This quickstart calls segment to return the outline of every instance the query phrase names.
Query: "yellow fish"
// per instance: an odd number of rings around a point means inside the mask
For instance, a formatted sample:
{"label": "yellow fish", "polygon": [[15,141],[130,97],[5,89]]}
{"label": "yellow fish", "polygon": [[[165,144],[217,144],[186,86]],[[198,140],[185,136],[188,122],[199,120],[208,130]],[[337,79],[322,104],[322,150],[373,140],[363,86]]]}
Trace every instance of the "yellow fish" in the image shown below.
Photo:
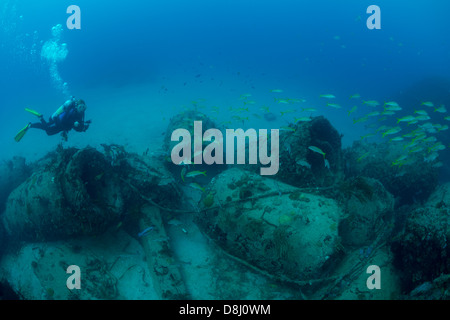
{"label": "yellow fish", "polygon": [[299,122],[308,122],[312,120],[310,117],[301,117],[297,118],[294,118],[294,120],[296,123]]}
{"label": "yellow fish", "polygon": [[324,152],[319,148],[315,146],[309,146],[308,149],[312,150],[312,151],[320,154],[323,155],[324,159],[326,154],[325,152]]}
{"label": "yellow fish", "polygon": [[428,107],[434,107],[434,104],[432,102],[428,101],[426,102],[422,102],[421,105],[424,105]]}
{"label": "yellow fish", "polygon": [[357,108],[357,106],[355,106],[350,110],[348,112],[349,117],[352,113],[356,112]]}
{"label": "yellow fish", "polygon": [[199,175],[203,175],[206,176],[206,171],[200,172],[202,171],[190,171],[192,172],[188,172],[185,176],[186,177],[194,177]]}
{"label": "yellow fish", "polygon": [[338,109],[342,108],[341,107],[340,105],[332,103],[328,103],[327,106],[332,107]]}
{"label": "yellow fish", "polygon": [[279,112],[281,113],[281,117],[282,116],[287,113],[293,113],[297,111],[295,110],[294,110],[290,109],[292,110],[287,110]]}

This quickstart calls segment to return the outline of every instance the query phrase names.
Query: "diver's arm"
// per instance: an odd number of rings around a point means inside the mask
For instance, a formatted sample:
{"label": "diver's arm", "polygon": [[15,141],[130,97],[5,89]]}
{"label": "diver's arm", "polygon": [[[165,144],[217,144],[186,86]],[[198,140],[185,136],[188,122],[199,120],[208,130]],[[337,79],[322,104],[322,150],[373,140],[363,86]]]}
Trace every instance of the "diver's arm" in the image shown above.
{"label": "diver's arm", "polygon": [[86,120],[88,121],[76,121],[73,128],[74,130],[80,132],[84,132],[88,129],[91,122],[91,120]]}

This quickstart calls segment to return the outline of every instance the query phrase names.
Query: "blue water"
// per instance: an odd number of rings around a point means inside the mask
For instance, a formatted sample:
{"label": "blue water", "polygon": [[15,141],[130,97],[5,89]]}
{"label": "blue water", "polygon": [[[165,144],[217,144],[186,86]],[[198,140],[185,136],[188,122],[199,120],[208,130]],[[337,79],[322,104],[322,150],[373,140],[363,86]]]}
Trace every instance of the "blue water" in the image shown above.
{"label": "blue water", "polygon": [[[349,145],[366,131],[364,126],[354,125],[347,113],[354,103],[347,98],[358,92],[363,100],[398,101],[404,110],[415,110],[421,101],[430,100],[450,107],[450,38],[448,34],[449,1],[359,1],[236,1],[136,1],[61,1],[3,0],[0,5],[1,22],[0,37],[0,84],[2,94],[0,116],[6,120],[0,130],[2,157],[21,155],[29,158],[38,157],[61,141],[57,138],[47,137],[41,132],[29,133],[19,145],[12,140],[16,132],[32,119],[22,109],[28,105],[48,116],[68,97],[52,83],[48,62],[40,56],[43,43],[52,38],[51,28],[60,23],[63,27],[61,42],[67,43],[68,56],[56,66],[71,95],[85,99],[88,106],[87,117],[93,120],[93,127],[81,137],[73,134],[68,143],[88,144],[96,139],[114,142],[113,134],[125,137],[132,148],[135,132],[129,132],[131,127],[143,130],[151,124],[149,137],[165,130],[166,120],[184,106],[190,106],[192,100],[204,98],[206,107],[219,106],[221,114],[226,115],[230,106],[240,107],[240,94],[250,93],[257,104],[250,113],[261,113],[259,106],[270,105],[274,114],[291,106],[274,105],[272,89],[282,89],[284,93],[275,97],[300,98],[307,100],[302,106],[318,108],[344,136],[344,145]],[[367,7],[376,3],[381,9],[381,30],[370,30],[366,27]],[[67,6],[77,4],[81,10],[81,30],[66,29]],[[270,128],[285,125],[292,119],[278,117],[277,121],[268,123],[251,116],[245,126]],[[326,108],[319,94],[333,93],[343,109]],[[111,121],[111,113],[122,120]],[[120,101],[121,106],[115,106],[110,101]],[[355,118],[364,114],[354,113]]]}
{"label": "blue water", "polygon": [[[450,2],[446,0],[340,0],[303,1],[299,0],[199,0],[129,1],[47,0],[0,0],[0,143],[0,162],[18,156],[24,157],[29,164],[39,159],[62,143],[64,147],[98,147],[102,144],[120,144],[128,151],[148,154],[163,147],[163,139],[171,118],[183,111],[194,107],[208,115],[221,128],[277,129],[292,123],[296,117],[324,115],[342,135],[343,148],[348,147],[381,126],[397,126],[397,118],[410,115],[420,109],[426,109],[430,115],[430,122],[441,127],[450,124],[448,112],[440,113],[420,104],[430,100],[437,107],[443,105],[450,110],[450,47],[449,24]],[[48,136],[41,130],[31,129],[19,143],[13,138],[21,128],[37,119],[23,108],[35,109],[48,117],[72,95],[87,102],[86,119],[93,121],[88,131],[81,133],[70,131],[67,143],[59,135]],[[444,147],[435,163],[440,172],[440,183],[450,181],[450,132],[443,129],[430,135]],[[390,118],[372,117],[360,123],[353,123],[373,110],[381,110],[386,101],[396,101],[403,109]],[[381,7],[381,30],[368,30],[366,23],[369,16],[365,11],[371,4]],[[81,30],[69,30],[65,23],[70,15],[66,11],[71,4],[81,8]],[[44,48],[53,42],[61,53],[59,61],[41,56]],[[367,259],[377,248],[366,245],[359,253],[359,260]],[[415,124],[401,123],[402,131],[397,137],[419,127]],[[400,226],[409,209],[393,213]],[[369,142],[389,143],[390,135],[383,139],[379,134]],[[382,104],[377,109],[362,103],[368,100],[377,100]],[[446,243],[432,256],[444,257]],[[63,26],[59,39],[52,32],[57,25]],[[297,99],[303,102],[279,103],[275,99]],[[431,143],[424,146],[423,156],[430,156]],[[337,98],[330,100],[321,98],[322,94],[332,94]],[[339,103],[340,109],[327,106],[327,102]],[[273,119],[263,117],[268,109],[274,115]],[[302,108],[315,108],[316,112],[301,112]],[[405,174],[400,163],[397,178]],[[407,168],[422,169],[415,163]],[[359,99],[349,99],[354,94],[361,95]],[[353,114],[348,113],[355,106],[359,107]],[[410,152],[403,147],[405,158]],[[101,179],[103,174],[96,175],[95,180]]]}

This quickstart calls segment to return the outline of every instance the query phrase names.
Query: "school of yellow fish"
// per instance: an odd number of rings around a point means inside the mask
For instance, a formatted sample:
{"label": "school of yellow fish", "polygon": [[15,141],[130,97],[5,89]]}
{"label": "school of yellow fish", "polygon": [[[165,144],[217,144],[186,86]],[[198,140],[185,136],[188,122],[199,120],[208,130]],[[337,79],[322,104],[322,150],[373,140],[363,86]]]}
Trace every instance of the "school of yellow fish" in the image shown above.
{"label": "school of yellow fish", "polygon": [[[351,117],[354,125],[363,124],[370,132],[361,137],[362,140],[377,137],[389,143],[396,144],[397,149],[402,150],[402,155],[392,162],[392,166],[401,166],[411,164],[418,158],[410,157],[411,154],[422,155],[425,162],[429,162],[436,168],[443,165],[438,159],[440,151],[446,149],[445,145],[438,140],[439,133],[449,129],[448,124],[432,123],[430,114],[439,114],[443,120],[450,121],[445,105],[436,106],[432,101],[425,101],[417,105],[415,109],[411,114],[399,118],[395,115],[403,109],[396,101],[390,101],[382,103],[375,100],[362,100],[361,94],[354,94],[344,100],[353,106],[344,112]],[[253,100],[250,93],[241,94],[239,98],[239,106],[228,107],[227,113],[231,119],[225,119],[218,106],[213,106],[209,108],[211,112],[217,114],[210,116],[212,120],[219,121],[220,126],[227,127],[235,124],[242,125],[252,117],[260,119],[266,114],[272,113],[272,117],[289,117],[288,125],[280,127],[280,131],[286,131],[295,132],[296,128],[292,123],[307,122],[312,120],[313,113],[318,112],[320,108],[314,108],[310,106],[302,106],[307,100],[300,98],[285,98],[279,96],[283,93],[283,89],[273,89],[269,92],[274,95],[272,103],[276,105],[276,112],[270,109],[270,103],[262,105]],[[319,94],[319,99],[324,101],[323,108],[346,109],[339,104],[334,102],[338,98],[333,94]],[[181,179],[192,178],[198,175],[206,175],[206,172],[193,171],[189,173],[183,170]],[[191,103],[196,108],[206,108],[204,99],[199,99]],[[327,162],[325,153],[319,148],[315,146],[308,146],[311,151],[322,155]],[[370,156],[372,152],[367,152],[356,159],[359,162]],[[190,183],[191,187],[204,191],[204,188],[195,183]],[[382,122],[396,123],[389,126]],[[354,117],[356,113],[363,114],[362,116]]]}

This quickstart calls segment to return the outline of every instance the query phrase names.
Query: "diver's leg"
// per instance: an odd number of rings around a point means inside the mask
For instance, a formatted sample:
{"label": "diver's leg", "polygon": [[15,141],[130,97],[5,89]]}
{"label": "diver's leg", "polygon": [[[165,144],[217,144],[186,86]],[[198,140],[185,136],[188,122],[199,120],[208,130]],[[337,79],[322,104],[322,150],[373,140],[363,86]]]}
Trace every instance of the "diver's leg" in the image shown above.
{"label": "diver's leg", "polygon": [[34,128],[44,130],[48,129],[47,128],[47,122],[46,124],[44,120],[44,124],[43,122],[31,123],[30,124],[29,128]]}
{"label": "diver's leg", "polygon": [[52,136],[50,135],[54,135],[60,132],[61,132],[61,130],[58,126],[50,125],[51,126],[47,126],[47,128],[45,130],[47,134],[47,135]]}

